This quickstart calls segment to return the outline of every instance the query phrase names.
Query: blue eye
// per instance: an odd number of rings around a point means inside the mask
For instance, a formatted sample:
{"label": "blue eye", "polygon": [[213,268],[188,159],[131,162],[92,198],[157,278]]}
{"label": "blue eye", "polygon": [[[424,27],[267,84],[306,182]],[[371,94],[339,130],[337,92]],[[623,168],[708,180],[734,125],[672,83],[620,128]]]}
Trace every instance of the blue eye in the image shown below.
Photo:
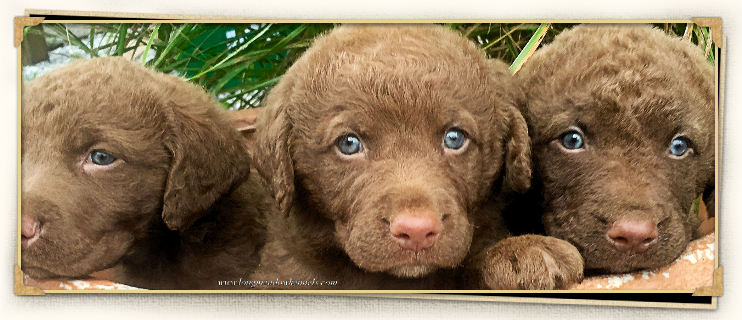
{"label": "blue eye", "polygon": [[572,131],[565,134],[562,139],[562,145],[567,149],[573,150],[576,149],[580,149],[584,147],[584,141],[582,136],[580,133]]}
{"label": "blue eye", "polygon": [[444,146],[447,148],[456,150],[461,148],[464,144],[466,140],[465,134],[461,130],[457,129],[448,130],[444,136]]}
{"label": "blue eye", "polygon": [[343,154],[350,155],[357,153],[361,151],[362,145],[360,139],[356,136],[352,134],[348,134],[339,138],[337,142],[337,147]]}
{"label": "blue eye", "polygon": [[682,138],[675,138],[671,143],[669,150],[669,152],[671,155],[679,157],[684,155],[687,152],[688,148],[688,144],[686,140]]}
{"label": "blue eye", "polygon": [[94,151],[90,153],[88,157],[90,161],[91,162],[97,165],[104,166],[106,166],[112,164],[116,159],[115,157],[105,152],[101,151]]}

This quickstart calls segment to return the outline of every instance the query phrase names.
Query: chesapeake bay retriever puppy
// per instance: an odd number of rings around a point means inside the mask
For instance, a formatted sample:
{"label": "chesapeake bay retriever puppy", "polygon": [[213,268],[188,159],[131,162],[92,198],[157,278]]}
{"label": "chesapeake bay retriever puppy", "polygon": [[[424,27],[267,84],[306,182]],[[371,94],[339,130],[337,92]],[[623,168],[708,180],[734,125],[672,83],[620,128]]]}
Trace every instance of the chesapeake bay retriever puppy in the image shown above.
{"label": "chesapeake bay retriever puppy", "polygon": [[690,210],[695,199],[700,195],[713,198],[715,149],[714,69],[699,49],[690,43],[647,26],[583,25],[561,34],[550,44],[536,52],[515,77],[520,82],[525,93],[521,106],[530,130],[535,171],[532,197],[529,201],[540,204],[546,234],[569,241],[579,249],[585,261],[585,267],[593,272],[616,273],[663,266],[677,258],[691,240],[699,236],[697,218]]}
{"label": "chesapeake bay retriever puppy", "polygon": [[[461,270],[475,238],[476,252],[482,251],[508,235],[501,222],[497,201],[491,204],[492,210],[479,210],[479,205],[490,196],[496,199],[502,189],[524,192],[530,184],[530,157],[526,124],[514,105],[506,96],[510,76],[504,63],[490,60],[470,41],[450,30],[435,25],[345,25],[320,38],[288,71],[270,94],[257,122],[255,159],[258,170],[267,180],[278,204],[279,213],[269,218],[269,238],[253,281],[275,281],[260,288],[325,289],[436,289],[479,288],[487,285],[462,281]],[[484,271],[493,254],[486,254],[469,264],[478,270],[469,279],[481,281],[497,270],[495,265]],[[310,286],[293,285],[288,281],[308,281],[315,284]],[[501,276],[510,277],[516,271],[508,266]],[[552,278],[556,276],[545,272],[535,276]],[[537,260],[544,265],[543,254],[539,250]]]}
{"label": "chesapeake bay retriever puppy", "polygon": [[201,89],[178,78],[152,71],[121,58],[99,58],[76,61],[28,83],[23,92],[22,131],[22,218],[21,226],[22,270],[33,278],[81,278],[106,268],[112,276],[109,280],[148,289],[247,289],[243,287],[222,287],[216,282],[246,279],[259,262],[258,252],[264,243],[265,229],[261,214],[274,206],[257,173],[250,174],[251,162],[244,143],[216,102]]}

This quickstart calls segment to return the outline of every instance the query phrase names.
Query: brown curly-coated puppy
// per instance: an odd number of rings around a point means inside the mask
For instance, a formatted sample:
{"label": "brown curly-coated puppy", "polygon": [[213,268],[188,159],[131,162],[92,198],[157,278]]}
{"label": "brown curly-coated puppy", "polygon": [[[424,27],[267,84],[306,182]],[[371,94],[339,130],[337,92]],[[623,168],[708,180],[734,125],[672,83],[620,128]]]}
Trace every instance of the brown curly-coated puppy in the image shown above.
{"label": "brown curly-coated puppy", "polygon": [[699,237],[697,217],[690,212],[697,196],[704,194],[713,213],[715,141],[714,69],[700,50],[689,42],[666,34],[649,26],[635,25],[582,25],[561,34],[550,44],[535,53],[515,77],[525,92],[521,106],[529,127],[535,169],[533,191],[543,208],[543,224],[548,234],[569,241],[579,249],[585,261],[585,267],[594,271],[614,273],[661,266],[675,260],[693,238]]}
{"label": "brown curly-coated puppy", "polygon": [[300,286],[283,283],[283,288],[306,289],[450,289],[462,287],[459,268],[469,252],[475,232],[480,232],[478,244],[485,246],[507,236],[496,211],[477,210],[481,202],[502,188],[524,192],[530,184],[530,161],[526,124],[512,102],[505,99],[510,77],[505,64],[487,59],[473,43],[452,31],[439,26],[399,25],[353,25],[339,27],[317,41],[290,69],[271,93],[257,123],[256,167],[270,184],[281,212],[269,221],[269,239],[259,267],[252,279],[260,281],[337,281],[332,285]]}
{"label": "brown curly-coated puppy", "polygon": [[215,101],[201,89],[178,78],[152,71],[121,58],[98,58],[73,62],[28,83],[23,89],[22,122],[22,215],[21,229],[22,269],[33,278],[79,278],[104,269],[112,268],[110,280],[147,289],[245,289],[245,286],[227,287],[218,285],[218,280],[235,280],[248,277],[259,261],[258,252],[264,242],[264,226],[260,215],[274,207],[258,173],[250,174],[250,162],[244,142]]}

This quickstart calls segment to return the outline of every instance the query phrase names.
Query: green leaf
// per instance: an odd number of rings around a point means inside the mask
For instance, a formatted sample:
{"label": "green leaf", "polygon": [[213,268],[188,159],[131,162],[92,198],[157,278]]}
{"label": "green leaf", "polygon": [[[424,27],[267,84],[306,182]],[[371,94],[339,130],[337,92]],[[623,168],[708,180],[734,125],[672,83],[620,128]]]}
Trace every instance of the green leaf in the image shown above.
{"label": "green leaf", "polygon": [[155,37],[158,33],[161,25],[160,23],[156,23],[154,29],[150,36],[146,47],[143,53],[142,61],[143,65],[146,61],[146,59],[154,41]]}
{"label": "green leaf", "polygon": [[69,32],[67,28],[61,24],[55,23],[57,24],[48,24],[49,28],[55,33],[61,37],[67,39],[69,44],[74,45],[78,47],[93,57],[97,57],[100,56],[96,52],[86,45],[77,37],[73,33]]}
{"label": "green leaf", "polygon": [[129,24],[128,23],[124,23],[119,26],[117,42],[115,54],[117,56],[119,56],[123,55],[125,47],[126,41],[126,37]]}
{"label": "green leaf", "polygon": [[542,23],[536,31],[531,37],[526,45],[511,65],[509,69],[510,69],[511,74],[515,74],[535,51],[538,46],[544,38],[547,32],[551,27],[551,23]]}
{"label": "green leaf", "polygon": [[223,60],[218,63],[213,67],[208,69],[201,72],[195,76],[188,78],[189,81],[195,78],[197,78],[205,74],[206,73],[211,71],[218,67],[223,63],[236,55],[249,46],[249,45],[266,32],[267,32],[272,24],[270,24],[265,28],[257,35],[250,40],[248,41],[239,48],[231,53]]}

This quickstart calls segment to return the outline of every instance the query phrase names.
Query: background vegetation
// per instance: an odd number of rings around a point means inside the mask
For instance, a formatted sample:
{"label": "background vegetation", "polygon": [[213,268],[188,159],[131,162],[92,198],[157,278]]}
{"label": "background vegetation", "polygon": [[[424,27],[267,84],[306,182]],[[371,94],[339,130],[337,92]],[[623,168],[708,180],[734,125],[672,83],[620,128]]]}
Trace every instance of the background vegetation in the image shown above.
{"label": "background vegetation", "polygon": [[[162,72],[176,74],[202,86],[215,95],[226,108],[241,109],[259,106],[266,94],[292,64],[311,44],[314,38],[334,28],[337,24],[278,24],[254,23],[244,24],[168,23],[110,23],[83,26],[86,31],[84,36],[70,32],[70,26],[65,24],[45,24],[40,28],[27,28],[25,33],[44,36],[48,43],[55,38],[59,44],[77,46],[87,57],[110,56],[125,56],[142,62]],[[516,71],[526,58],[541,45],[549,43],[560,33],[575,24],[553,24],[521,23],[513,24],[485,23],[469,24],[456,23],[445,25],[478,43],[490,57],[501,59],[511,64],[511,72]],[[710,40],[712,36],[709,28],[686,24],[659,23],[654,26],[672,34],[681,36],[699,46],[711,63],[715,62],[715,47]]]}

